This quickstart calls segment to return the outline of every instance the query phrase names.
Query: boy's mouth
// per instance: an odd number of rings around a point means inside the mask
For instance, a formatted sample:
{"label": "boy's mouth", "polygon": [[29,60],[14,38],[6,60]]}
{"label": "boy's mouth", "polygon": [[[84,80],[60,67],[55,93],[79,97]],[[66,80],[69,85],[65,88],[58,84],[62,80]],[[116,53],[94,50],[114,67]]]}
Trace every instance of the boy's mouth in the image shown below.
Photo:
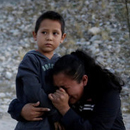
{"label": "boy's mouth", "polygon": [[48,43],[44,44],[47,46],[52,46],[52,44]]}

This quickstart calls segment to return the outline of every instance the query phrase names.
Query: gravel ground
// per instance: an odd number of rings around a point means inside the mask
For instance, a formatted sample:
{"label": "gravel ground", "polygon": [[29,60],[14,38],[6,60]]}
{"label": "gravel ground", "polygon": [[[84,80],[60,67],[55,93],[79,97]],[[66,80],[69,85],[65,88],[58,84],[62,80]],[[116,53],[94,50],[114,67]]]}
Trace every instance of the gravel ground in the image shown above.
{"label": "gravel ground", "polygon": [[16,121],[11,118],[9,114],[5,113],[7,114],[4,114],[0,120],[0,130],[14,130],[16,123]]}

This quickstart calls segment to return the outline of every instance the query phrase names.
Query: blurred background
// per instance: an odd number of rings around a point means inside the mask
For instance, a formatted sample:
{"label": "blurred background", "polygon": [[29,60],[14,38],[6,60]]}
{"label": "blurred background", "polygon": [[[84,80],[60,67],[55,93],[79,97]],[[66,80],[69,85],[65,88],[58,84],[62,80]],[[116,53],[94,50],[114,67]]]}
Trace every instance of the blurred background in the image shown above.
{"label": "blurred background", "polygon": [[86,51],[96,58],[97,62],[99,62],[109,70],[117,75],[122,77],[125,82],[121,95],[123,116],[124,120],[127,130],[130,130],[130,65],[130,0],[72,0],[74,1],[68,0],[0,0],[0,130],[13,130],[15,126],[16,121],[10,118],[9,114],[7,112],[8,106],[10,102],[15,96],[15,78],[17,71],[18,66],[23,57],[28,50],[36,49],[36,44],[33,39],[32,34],[35,24],[35,22],[39,15],[48,10],[53,10],[59,12],[64,18],[66,23],[66,27],[65,31],[67,34],[66,41],[57,48],[56,52],[62,55],[69,53],[77,48],[82,49]]}

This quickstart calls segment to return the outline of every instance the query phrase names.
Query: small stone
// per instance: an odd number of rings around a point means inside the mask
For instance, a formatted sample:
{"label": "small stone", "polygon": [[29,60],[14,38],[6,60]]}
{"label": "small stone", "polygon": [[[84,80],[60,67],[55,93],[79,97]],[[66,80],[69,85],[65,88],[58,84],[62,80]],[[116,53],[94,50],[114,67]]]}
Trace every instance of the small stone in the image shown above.
{"label": "small stone", "polygon": [[92,27],[94,28],[91,28],[87,31],[90,33],[94,35],[100,34],[101,33],[101,29],[97,27]]}
{"label": "small stone", "polygon": [[2,98],[6,96],[6,94],[4,93],[0,93],[0,98]]}
{"label": "small stone", "polygon": [[5,76],[7,79],[11,79],[12,77],[12,73],[10,72],[6,72]]}

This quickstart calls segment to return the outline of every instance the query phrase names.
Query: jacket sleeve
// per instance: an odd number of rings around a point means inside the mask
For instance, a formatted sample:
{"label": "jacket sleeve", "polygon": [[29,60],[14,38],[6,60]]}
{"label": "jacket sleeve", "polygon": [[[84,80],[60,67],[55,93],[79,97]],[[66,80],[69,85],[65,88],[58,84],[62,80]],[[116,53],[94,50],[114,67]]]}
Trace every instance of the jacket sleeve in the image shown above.
{"label": "jacket sleeve", "polygon": [[92,130],[92,127],[90,122],[88,121],[90,120],[83,120],[82,117],[79,116],[74,110],[70,108],[66,114],[62,117],[61,122],[64,126],[66,130]]}
{"label": "jacket sleeve", "polygon": [[18,121],[25,121],[25,120],[21,115],[21,111],[23,107],[25,104],[19,102],[18,99],[13,99],[9,105],[8,112],[11,116],[12,118]]}
{"label": "jacket sleeve", "polygon": [[27,56],[26,56],[21,63],[19,67],[18,72],[16,79],[16,88],[17,96],[18,100],[22,103],[37,103],[35,102],[40,101],[40,107],[46,107],[51,109],[51,110],[48,114],[50,117],[51,115],[54,121],[59,119],[60,116],[58,112],[54,106],[52,104],[47,95],[42,87],[40,80],[40,78],[38,72],[39,66],[37,62],[34,61],[36,61],[35,57]]}
{"label": "jacket sleeve", "polygon": [[105,93],[103,97],[100,101],[100,102],[95,105],[92,117],[91,116],[91,120],[89,120],[85,119],[85,120],[76,113],[71,109],[62,117],[61,121],[67,130],[111,130],[114,123],[116,117],[120,109],[120,100],[119,93],[115,91],[113,91]]}

